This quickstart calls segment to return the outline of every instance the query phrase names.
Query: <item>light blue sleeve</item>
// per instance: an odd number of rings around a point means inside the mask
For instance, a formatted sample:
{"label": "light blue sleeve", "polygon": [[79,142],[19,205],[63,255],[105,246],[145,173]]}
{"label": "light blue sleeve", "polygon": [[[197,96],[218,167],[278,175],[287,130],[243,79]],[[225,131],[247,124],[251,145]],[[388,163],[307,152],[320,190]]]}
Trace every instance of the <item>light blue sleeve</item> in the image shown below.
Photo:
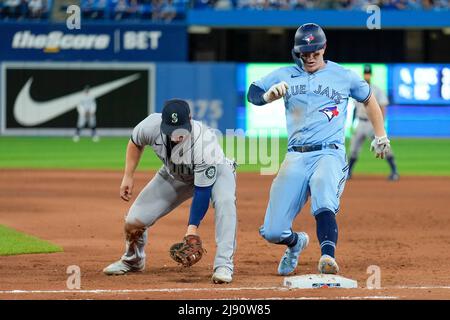
{"label": "light blue sleeve", "polygon": [[252,83],[254,84],[262,89],[266,92],[275,84],[280,82],[279,78],[280,80],[281,69],[277,69],[260,79]]}
{"label": "light blue sleeve", "polygon": [[359,102],[363,103],[367,101],[370,97],[371,93],[370,85],[355,72],[351,70],[349,70],[350,84],[350,96]]}

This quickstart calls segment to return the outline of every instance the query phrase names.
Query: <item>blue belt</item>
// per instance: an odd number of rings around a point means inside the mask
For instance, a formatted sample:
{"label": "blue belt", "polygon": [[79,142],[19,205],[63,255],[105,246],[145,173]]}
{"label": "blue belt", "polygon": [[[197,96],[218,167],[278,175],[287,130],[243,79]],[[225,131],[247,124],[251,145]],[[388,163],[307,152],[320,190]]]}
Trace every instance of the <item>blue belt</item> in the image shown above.
{"label": "blue belt", "polygon": [[338,146],[335,144],[322,144],[318,145],[309,145],[297,146],[289,147],[288,150],[290,152],[294,151],[297,152],[307,152],[316,151],[324,149],[338,149]]}

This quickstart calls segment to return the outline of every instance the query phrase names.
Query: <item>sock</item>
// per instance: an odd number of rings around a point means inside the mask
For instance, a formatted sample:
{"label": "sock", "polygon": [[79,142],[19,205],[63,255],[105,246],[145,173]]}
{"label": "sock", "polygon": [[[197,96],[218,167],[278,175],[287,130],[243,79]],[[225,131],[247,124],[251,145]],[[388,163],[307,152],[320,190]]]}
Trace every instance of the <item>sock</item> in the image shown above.
{"label": "sock", "polygon": [[76,131],[75,135],[77,136],[81,135],[80,134],[81,129],[77,127],[76,130]]}
{"label": "sock", "polygon": [[92,137],[96,136],[96,127],[93,127],[92,130]]}
{"label": "sock", "polygon": [[334,258],[335,254],[335,248],[337,243],[338,237],[338,229],[335,217],[335,215],[332,211],[328,210],[320,213],[315,216],[317,229],[317,235],[321,248],[321,255],[328,255]]}
{"label": "sock", "polygon": [[355,158],[351,157],[349,160],[348,165],[349,167],[348,172],[348,176],[351,176],[352,170],[352,169],[354,165],[357,160],[357,158]]}
{"label": "sock", "polygon": [[298,241],[298,234],[296,232],[292,232],[292,229],[291,231],[291,235],[290,235],[286,238],[285,238],[280,242],[277,244],[284,244],[288,246],[288,247],[292,247],[296,245]]}
{"label": "sock", "polygon": [[393,156],[388,156],[386,159],[389,164],[392,173],[397,173],[397,168],[395,162],[395,160]]}

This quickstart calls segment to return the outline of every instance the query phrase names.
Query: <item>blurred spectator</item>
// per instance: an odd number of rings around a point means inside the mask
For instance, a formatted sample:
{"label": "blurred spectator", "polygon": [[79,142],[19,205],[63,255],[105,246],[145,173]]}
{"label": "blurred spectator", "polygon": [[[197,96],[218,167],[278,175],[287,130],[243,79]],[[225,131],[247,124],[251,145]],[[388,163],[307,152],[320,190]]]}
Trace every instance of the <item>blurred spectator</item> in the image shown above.
{"label": "blurred spectator", "polygon": [[94,0],[83,0],[81,1],[81,5],[82,17],[85,18],[94,18],[95,10],[95,5]]}
{"label": "blurred spectator", "polygon": [[428,10],[433,8],[433,1],[431,0],[423,0],[422,3],[422,8]]}
{"label": "blurred spectator", "polygon": [[151,10],[152,14],[152,20],[157,21],[158,21],[161,19],[161,15],[163,4],[163,0],[152,0]]}
{"label": "blurred spectator", "polygon": [[29,0],[28,5],[28,17],[34,19],[38,19],[42,18],[43,13],[45,10],[44,0]]}
{"label": "blurred spectator", "polygon": [[224,10],[234,9],[232,8],[235,6],[237,5],[230,0],[218,0],[215,5],[215,9]]}
{"label": "blurred spectator", "polygon": [[25,0],[6,0],[4,4],[4,16],[7,18],[19,19],[24,17],[26,13],[27,9],[27,4]]}
{"label": "blurred spectator", "polygon": [[438,10],[445,9],[447,9],[448,10],[450,5],[450,1],[448,0],[434,0],[434,8]]}
{"label": "blurred spectator", "polygon": [[130,4],[127,10],[128,15],[127,18],[136,19],[140,16],[139,15],[140,6],[137,0],[131,0],[130,3]]}
{"label": "blurred spectator", "polygon": [[171,0],[166,0],[163,4],[161,8],[160,17],[164,22],[169,22],[171,21],[176,17],[177,13],[176,9],[173,4],[173,1]]}
{"label": "blurred spectator", "polygon": [[291,2],[292,9],[297,9],[295,10],[304,9],[310,9],[314,7],[314,1],[312,0],[293,0],[295,1]]}
{"label": "blurred spectator", "polygon": [[95,18],[103,18],[105,17],[105,13],[107,6],[108,5],[107,0],[96,0],[95,6],[95,10],[96,14]]}
{"label": "blurred spectator", "polygon": [[195,0],[194,3],[194,7],[195,9],[210,8],[215,7],[217,0]]}
{"label": "blurred spectator", "polygon": [[422,9],[422,0],[409,0],[408,3],[408,8],[406,9],[414,10],[418,10]]}
{"label": "blurred spectator", "polygon": [[281,10],[288,10],[292,9],[291,5],[288,0],[279,0],[278,3],[277,8]]}
{"label": "blurred spectator", "polygon": [[128,17],[128,10],[129,6],[126,0],[118,0],[118,1],[114,8],[114,15],[113,15],[115,20],[120,20]]}
{"label": "blurred spectator", "polygon": [[396,9],[396,8],[392,0],[381,0],[380,2],[379,0],[378,7],[379,5],[381,9],[385,10],[389,10]]}
{"label": "blurred spectator", "polygon": [[[343,4],[342,1],[332,0],[322,0],[317,3],[316,2],[315,8],[329,10],[338,9],[342,9]],[[345,4],[348,1],[344,1]]]}

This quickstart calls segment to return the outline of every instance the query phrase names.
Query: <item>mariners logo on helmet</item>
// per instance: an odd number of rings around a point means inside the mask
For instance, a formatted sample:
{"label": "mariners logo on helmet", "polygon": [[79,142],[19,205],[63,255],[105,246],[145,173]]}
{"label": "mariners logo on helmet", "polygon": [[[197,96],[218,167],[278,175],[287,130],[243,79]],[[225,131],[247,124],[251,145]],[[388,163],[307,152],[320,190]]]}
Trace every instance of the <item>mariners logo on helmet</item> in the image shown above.
{"label": "mariners logo on helmet", "polygon": [[333,106],[335,107],[327,107],[320,110],[318,111],[323,113],[327,116],[328,120],[329,121],[330,121],[335,117],[339,115],[339,112],[337,106]]}

